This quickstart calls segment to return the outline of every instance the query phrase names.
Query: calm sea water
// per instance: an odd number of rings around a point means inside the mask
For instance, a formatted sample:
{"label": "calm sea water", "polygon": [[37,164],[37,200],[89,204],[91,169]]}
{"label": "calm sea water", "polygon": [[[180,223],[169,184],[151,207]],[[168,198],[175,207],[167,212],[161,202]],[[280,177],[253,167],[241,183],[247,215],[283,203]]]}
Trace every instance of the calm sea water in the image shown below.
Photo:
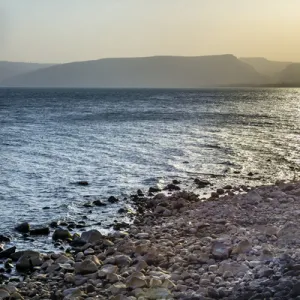
{"label": "calm sea water", "polygon": [[[85,214],[90,225],[101,221],[104,227],[115,219],[119,208],[127,204],[123,203],[110,205],[105,208],[84,208],[82,204],[95,199],[105,200],[111,194],[122,199],[139,188],[144,189],[156,184],[162,186],[175,178],[183,181],[182,186],[194,190],[191,177],[204,177],[219,185],[226,183],[245,183],[252,184],[269,183],[279,179],[291,179],[298,174],[300,162],[300,89],[218,89],[196,90],[117,90],[35,89],[0,89],[0,197],[1,213],[0,232],[15,235],[14,243],[19,243],[13,229],[16,223],[27,221],[37,225],[50,223],[55,220],[81,220]],[[24,241],[34,247],[42,247],[45,241],[38,237],[34,242]],[[86,188],[72,183],[86,179],[90,184]],[[257,174],[251,180],[247,175],[250,171]],[[50,210],[44,210],[44,206],[49,206]]]}

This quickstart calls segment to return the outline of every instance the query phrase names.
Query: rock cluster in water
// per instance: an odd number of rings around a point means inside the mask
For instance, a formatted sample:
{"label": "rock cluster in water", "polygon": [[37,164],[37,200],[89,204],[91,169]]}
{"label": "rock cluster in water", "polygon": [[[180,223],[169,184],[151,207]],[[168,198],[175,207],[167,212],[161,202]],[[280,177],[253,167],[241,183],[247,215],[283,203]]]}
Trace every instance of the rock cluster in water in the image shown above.
{"label": "rock cluster in water", "polygon": [[[212,197],[206,201],[201,201],[197,195],[179,190],[168,196],[164,193],[159,193],[152,197],[144,197],[141,192],[134,199],[140,213],[127,232],[117,231],[104,237],[98,230],[91,230],[72,237],[66,230],[56,230],[53,235],[54,240],[64,240],[71,245],[67,252],[60,253],[44,254],[34,251],[17,252],[13,249],[4,254],[0,251],[0,257],[7,258],[6,264],[15,264],[17,269],[29,275],[21,282],[7,282],[0,287],[0,299],[109,299],[113,300],[180,299],[192,300],[227,299],[271,299],[275,300],[300,299],[300,183],[279,183],[275,185],[249,189],[244,186],[241,190],[227,186],[212,193]],[[158,192],[151,189],[151,193]]]}

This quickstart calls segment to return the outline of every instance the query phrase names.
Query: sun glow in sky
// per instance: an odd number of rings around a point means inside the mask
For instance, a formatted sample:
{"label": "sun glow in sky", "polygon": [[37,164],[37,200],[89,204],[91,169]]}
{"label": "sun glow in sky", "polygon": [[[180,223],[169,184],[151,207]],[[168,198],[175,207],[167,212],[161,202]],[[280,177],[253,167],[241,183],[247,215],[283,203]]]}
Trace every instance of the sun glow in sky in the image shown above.
{"label": "sun glow in sky", "polygon": [[0,0],[0,60],[43,62],[64,62],[96,59],[106,57],[121,57],[163,55],[183,55],[190,56],[231,53],[237,56],[259,56],[274,60],[291,61],[300,61],[300,0],[87,0]]}

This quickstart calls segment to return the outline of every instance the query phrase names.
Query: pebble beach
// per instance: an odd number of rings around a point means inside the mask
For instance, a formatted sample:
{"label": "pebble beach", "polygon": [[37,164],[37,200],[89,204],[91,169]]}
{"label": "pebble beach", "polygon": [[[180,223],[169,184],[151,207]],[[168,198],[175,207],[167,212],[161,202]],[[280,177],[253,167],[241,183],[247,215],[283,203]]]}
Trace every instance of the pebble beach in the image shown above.
{"label": "pebble beach", "polygon": [[[132,197],[137,213],[133,222],[124,232],[121,225],[114,232],[104,235],[95,229],[72,235],[66,229],[56,228],[52,234],[52,238],[68,246],[66,251],[51,253],[41,253],[35,250],[19,251],[14,248],[5,249],[0,254],[4,267],[1,273],[15,267],[23,277],[1,276],[0,299],[99,299],[122,300],[167,299],[203,300],[218,299],[270,299],[277,300],[300,299],[300,219],[300,182],[288,182],[279,181],[274,185],[261,186],[253,188],[243,186],[233,187],[229,185],[211,192],[211,197],[205,200],[192,192],[182,191],[174,184],[169,185],[170,194],[152,190],[149,196],[142,195],[141,191]],[[209,184],[204,181],[198,180],[199,186]]]}

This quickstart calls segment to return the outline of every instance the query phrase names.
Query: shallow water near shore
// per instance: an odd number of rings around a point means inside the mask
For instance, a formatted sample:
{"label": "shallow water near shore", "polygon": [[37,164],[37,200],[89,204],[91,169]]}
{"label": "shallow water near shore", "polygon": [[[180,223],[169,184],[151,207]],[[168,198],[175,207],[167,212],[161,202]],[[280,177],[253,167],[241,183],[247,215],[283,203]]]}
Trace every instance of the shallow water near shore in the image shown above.
{"label": "shallow water near shore", "polygon": [[[119,208],[131,205],[123,199],[140,188],[146,191],[149,187],[158,184],[161,188],[174,179],[182,181],[182,187],[199,193],[191,178],[206,178],[218,186],[226,183],[255,185],[272,183],[279,179],[292,179],[299,174],[300,130],[300,89],[214,89],[192,90],[138,90],[50,89],[0,89],[0,199],[1,211],[0,234],[9,234],[15,237],[12,243],[21,248],[34,247],[43,250],[51,250],[51,238],[22,239],[13,231],[14,226],[22,221],[28,221],[34,225],[44,225],[56,220],[83,220],[89,225],[104,229],[117,218]],[[85,208],[82,204],[92,200],[106,201],[111,194],[123,200],[118,203],[104,207]],[[80,186],[73,183],[87,179],[89,186]],[[248,176],[251,171],[254,176]]]}

